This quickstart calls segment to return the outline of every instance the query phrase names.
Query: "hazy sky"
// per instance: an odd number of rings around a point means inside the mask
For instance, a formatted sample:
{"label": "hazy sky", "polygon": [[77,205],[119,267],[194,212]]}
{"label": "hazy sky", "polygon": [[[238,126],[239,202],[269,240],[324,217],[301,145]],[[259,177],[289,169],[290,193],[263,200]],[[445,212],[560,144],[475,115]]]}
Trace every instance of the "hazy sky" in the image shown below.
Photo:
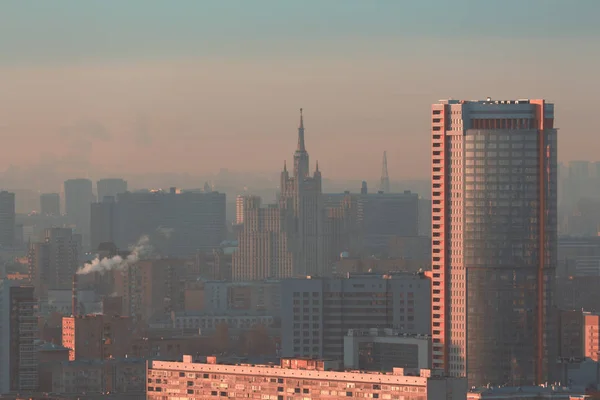
{"label": "hazy sky", "polygon": [[0,9],[0,133],[2,140],[0,171],[12,165],[90,173],[171,171],[198,174],[216,172],[222,167],[276,172],[295,150],[298,108],[305,108],[306,140],[312,163],[317,159],[325,177],[371,179],[379,176],[383,149],[387,151],[391,179],[427,176],[429,165],[429,104],[443,98],[544,98],[556,103],[556,124],[560,129],[559,159],[599,159],[595,101],[600,93],[600,30],[597,23],[600,7],[599,0],[313,0],[167,1],[161,0],[49,1],[3,0]]}

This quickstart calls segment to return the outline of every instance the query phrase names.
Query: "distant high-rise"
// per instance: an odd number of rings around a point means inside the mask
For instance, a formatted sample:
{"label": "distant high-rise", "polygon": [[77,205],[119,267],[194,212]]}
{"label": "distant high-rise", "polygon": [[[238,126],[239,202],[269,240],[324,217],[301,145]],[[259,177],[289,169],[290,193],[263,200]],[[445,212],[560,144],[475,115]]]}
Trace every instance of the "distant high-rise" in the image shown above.
{"label": "distant high-rise", "polygon": [[92,181],[88,179],[71,179],[64,182],[65,198],[65,213],[70,223],[75,225],[77,232],[83,235],[84,241],[86,244],[89,242],[91,205],[94,201],[92,186]]}
{"label": "distant high-rise", "polygon": [[128,186],[127,181],[119,178],[113,178],[109,179],[102,179],[97,181],[97,201],[102,202],[105,197],[111,197],[116,198],[118,194],[124,193],[128,191]]}
{"label": "distant high-rise", "polygon": [[115,219],[116,205],[114,197],[104,196],[102,201],[91,204],[91,218],[90,241],[90,246],[93,252],[94,251],[98,250],[99,245],[103,243],[115,242]]}
{"label": "distant high-rise", "polygon": [[554,127],[554,105],[540,100],[494,101],[489,99],[482,101],[445,100],[432,106],[432,265],[433,281],[432,306],[433,368],[443,368],[453,376],[467,376],[470,385],[501,384],[541,384],[548,379],[556,348],[552,292],[557,244],[557,131]]}
{"label": "distant high-rise", "polygon": [[149,235],[153,241],[153,245],[160,254],[167,256],[193,256],[199,251],[211,251],[219,246],[226,237],[226,194],[217,192],[179,192],[174,188],[168,192],[159,191],[153,192],[128,192],[117,195],[117,201],[114,205],[112,232],[114,236],[114,241],[118,248],[126,248],[137,242],[144,235]]}
{"label": "distant high-rise", "polygon": [[322,198],[321,175],[317,162],[314,174],[310,177],[309,158],[305,145],[303,114],[300,108],[297,149],[294,154],[294,166],[293,177],[289,172],[285,163],[280,179],[281,192],[277,204],[262,206],[259,198],[253,196],[241,197],[238,204],[244,224],[238,234],[239,247],[233,256],[233,280],[248,280],[324,274],[329,254],[325,241],[325,224],[327,220]]}
{"label": "distant high-rise", "polygon": [[384,150],[382,164],[382,171],[380,181],[380,191],[384,193],[389,193],[390,191],[390,182],[388,172],[387,158],[387,154]]}
{"label": "distant high-rise", "polygon": [[0,393],[34,392],[37,388],[38,376],[37,350],[34,343],[37,338],[37,302],[34,296],[33,287],[24,285],[22,281],[0,280]]}
{"label": "distant high-rise", "polygon": [[297,148],[294,154],[294,165],[293,176],[290,176],[285,164],[281,175],[280,184],[281,192],[279,202],[279,207],[291,210],[293,214],[295,228],[287,232],[293,236],[294,266],[293,274],[298,275],[323,275],[327,261],[324,239],[325,211],[322,196],[322,178],[317,161],[314,173],[310,177],[309,156],[305,146],[305,132],[302,111],[300,108],[300,123],[298,129],[298,141]]}
{"label": "distant high-rise", "polygon": [[45,230],[43,241],[31,243],[29,251],[29,270],[36,292],[36,297],[41,298],[45,297],[49,289],[59,289],[66,290],[72,288],[72,278],[79,265],[79,258],[82,254],[81,243],[81,235],[73,234],[72,228],[49,228]]}
{"label": "distant high-rise", "polygon": [[11,247],[15,242],[15,194],[3,190],[0,194],[0,247]]}
{"label": "distant high-rise", "polygon": [[49,216],[60,216],[60,195],[57,193],[45,193],[40,195],[40,211],[42,215]]}
{"label": "distant high-rise", "polygon": [[241,215],[243,215],[243,223],[238,234],[238,248],[232,256],[232,273],[234,281],[247,281],[284,278],[293,276],[294,259],[293,246],[293,239],[290,234],[293,224],[293,215],[290,210],[276,205],[262,206],[260,197],[255,196],[238,197],[241,208]]}

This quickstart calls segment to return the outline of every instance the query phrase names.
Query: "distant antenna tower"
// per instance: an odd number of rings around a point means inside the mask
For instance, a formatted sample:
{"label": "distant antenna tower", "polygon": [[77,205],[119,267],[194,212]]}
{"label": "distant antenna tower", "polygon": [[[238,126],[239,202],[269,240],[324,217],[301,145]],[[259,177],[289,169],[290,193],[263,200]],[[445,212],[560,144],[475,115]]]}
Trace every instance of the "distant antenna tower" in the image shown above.
{"label": "distant antenna tower", "polygon": [[384,151],[383,156],[382,166],[382,170],[380,184],[380,191],[384,192],[385,193],[389,193],[390,191],[390,182],[388,172],[386,151]]}

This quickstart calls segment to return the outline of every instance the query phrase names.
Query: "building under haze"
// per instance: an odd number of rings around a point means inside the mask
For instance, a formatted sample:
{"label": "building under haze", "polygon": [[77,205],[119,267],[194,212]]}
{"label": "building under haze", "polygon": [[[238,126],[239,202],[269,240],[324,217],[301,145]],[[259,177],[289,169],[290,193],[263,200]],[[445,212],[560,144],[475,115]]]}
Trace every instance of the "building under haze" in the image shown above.
{"label": "building under haze", "polygon": [[116,198],[118,194],[127,192],[128,188],[127,181],[119,178],[111,178],[109,179],[102,179],[97,181],[97,201],[102,202],[105,197],[111,197]]}
{"label": "building under haze", "polygon": [[310,177],[309,156],[305,146],[305,132],[303,120],[302,109],[300,109],[300,123],[298,129],[298,141],[297,148],[294,154],[294,164],[293,177],[289,173],[285,164],[281,174],[279,207],[291,210],[293,214],[295,227],[293,231],[287,230],[293,238],[294,266],[294,274],[303,275],[322,275],[327,263],[324,240],[324,232],[325,212],[322,196],[322,179],[317,160],[315,172]]}
{"label": "building under haze", "polygon": [[[153,246],[161,255],[178,257],[187,256],[193,256],[199,251],[211,251],[219,247],[220,243],[226,239],[226,194],[217,192],[197,192],[179,191],[173,188],[167,192],[163,191],[151,191],[129,192],[118,194],[116,203],[111,206],[104,204],[98,207],[103,209],[102,213],[112,215],[111,228],[103,227],[104,231],[112,231],[114,242],[118,248],[125,249],[134,244],[144,235],[149,235]],[[112,213],[106,210],[111,207],[115,208]],[[104,225],[106,221],[99,220],[100,224]],[[95,226],[91,229],[95,232],[98,227]]]}
{"label": "building under haze", "polygon": [[101,201],[91,204],[91,217],[90,240],[90,249],[95,252],[102,243],[114,243],[115,239],[115,234],[114,230],[116,227],[115,219],[116,205],[114,197],[104,196]]}
{"label": "building under haze", "polygon": [[72,278],[79,265],[79,260],[82,255],[81,235],[73,233],[72,228],[49,228],[45,230],[44,236],[40,242],[35,242],[30,244],[28,257],[29,267],[29,272],[36,291],[36,297],[41,298],[46,298],[48,290],[67,290],[72,288]]}
{"label": "building under haze", "polygon": [[280,186],[281,192],[277,204],[262,206],[259,198],[255,196],[240,196],[236,204],[238,221],[243,223],[238,232],[239,249],[233,254],[233,280],[258,280],[270,278],[281,278],[295,276],[324,275],[328,260],[327,247],[325,243],[325,226],[326,216],[322,198],[321,175],[317,165],[313,176],[309,175],[309,156],[305,146],[302,110],[300,110],[300,119],[297,148],[294,154],[294,165],[293,176],[288,172],[286,164],[281,174]]}
{"label": "building under haze", "polygon": [[548,379],[550,366],[555,362],[555,355],[552,288],[557,246],[557,132],[553,125],[554,105],[541,100],[496,101],[489,99],[482,101],[445,100],[433,105],[431,114],[432,138],[432,263],[433,283],[432,306],[433,368],[443,368],[454,376],[468,376],[469,385],[502,384],[541,384]]}
{"label": "building under haze", "polygon": [[61,216],[60,209],[60,195],[57,193],[44,193],[40,195],[40,213],[44,216]]}
{"label": "building under haze", "polygon": [[85,245],[89,243],[91,205],[94,201],[92,185],[92,181],[88,179],[71,179],[64,182],[65,200],[65,213],[70,224],[74,224],[77,232],[81,234]]}
{"label": "building under haze", "polygon": [[20,281],[0,280],[0,394],[12,392],[31,392],[36,390],[38,381],[37,366],[37,356],[34,342],[37,338],[37,302],[34,296],[34,289],[30,286],[26,286]]}
{"label": "building under haze", "polygon": [[15,217],[16,219],[15,210],[15,194],[5,191],[0,191],[0,247],[12,247],[15,242]]}
{"label": "building under haze", "polygon": [[260,197],[255,196],[238,197],[238,201],[241,205],[241,214],[243,218],[243,222],[238,233],[238,247],[232,257],[232,276],[234,281],[249,281],[269,279],[279,279],[293,276],[294,270],[293,238],[290,234],[294,225],[294,218],[291,210],[277,205],[262,206]]}

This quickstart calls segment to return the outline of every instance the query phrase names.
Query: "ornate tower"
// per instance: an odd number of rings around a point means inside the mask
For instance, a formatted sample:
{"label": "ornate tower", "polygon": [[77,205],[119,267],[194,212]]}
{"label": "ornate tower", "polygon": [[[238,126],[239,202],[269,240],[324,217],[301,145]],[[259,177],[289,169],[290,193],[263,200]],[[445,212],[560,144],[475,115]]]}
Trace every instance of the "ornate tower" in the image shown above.
{"label": "ornate tower", "polygon": [[[308,153],[305,148],[304,131],[302,108],[300,108],[300,121],[298,129],[298,141],[297,148],[294,155],[294,177],[304,178],[308,177],[309,173],[309,157]],[[302,178],[297,181],[301,182]]]}

